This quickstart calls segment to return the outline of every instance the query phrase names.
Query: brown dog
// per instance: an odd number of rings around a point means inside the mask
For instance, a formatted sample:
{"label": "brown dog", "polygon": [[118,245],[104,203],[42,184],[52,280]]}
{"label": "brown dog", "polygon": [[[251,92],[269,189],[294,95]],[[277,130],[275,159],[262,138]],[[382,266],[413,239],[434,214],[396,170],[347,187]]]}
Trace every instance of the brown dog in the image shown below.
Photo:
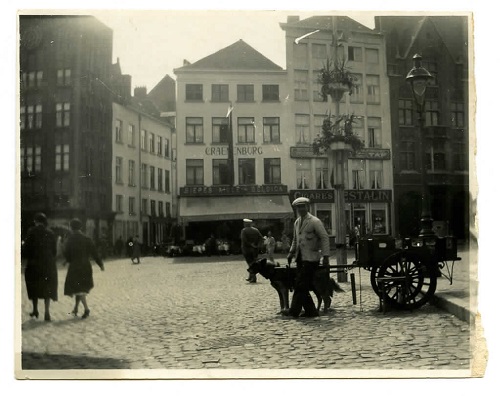
{"label": "brown dog", "polygon": [[[267,262],[267,259],[263,258],[258,260],[249,266],[248,272],[255,274],[259,274],[270,281],[273,288],[277,291],[279,297],[281,312],[282,314],[288,311],[289,307],[289,292],[293,290],[294,281],[296,276],[297,268],[288,266],[281,267],[279,264]],[[313,284],[313,291],[318,301],[317,309],[319,311],[323,302],[323,312],[325,313],[329,310],[334,292],[344,292],[344,290],[336,283],[334,279],[330,278],[328,268],[320,268],[314,273]]]}

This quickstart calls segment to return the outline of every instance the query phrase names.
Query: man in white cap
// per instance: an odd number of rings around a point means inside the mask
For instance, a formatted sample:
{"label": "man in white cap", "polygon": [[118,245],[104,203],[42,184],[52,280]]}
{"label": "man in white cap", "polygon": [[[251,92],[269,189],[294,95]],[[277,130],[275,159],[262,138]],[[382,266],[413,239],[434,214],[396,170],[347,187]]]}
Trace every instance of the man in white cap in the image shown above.
{"label": "man in white cap", "polygon": [[291,316],[298,317],[303,307],[306,312],[301,316],[310,317],[314,317],[319,315],[318,311],[309,292],[312,287],[312,282],[314,273],[320,264],[320,259],[323,258],[323,265],[328,267],[330,249],[329,238],[325,228],[321,220],[309,213],[309,198],[301,197],[293,201],[292,205],[297,211],[298,217],[294,224],[293,240],[288,257],[289,264],[295,258],[297,265],[297,272],[295,283],[294,292],[289,313]]}
{"label": "man in white cap", "polygon": [[[244,227],[241,232],[241,245],[242,253],[248,266],[248,267],[257,260],[260,248],[262,244],[264,239],[259,230],[252,226],[253,220],[245,218],[247,219],[243,219]],[[256,283],[256,274],[249,274],[249,276],[246,280],[250,283]]]}

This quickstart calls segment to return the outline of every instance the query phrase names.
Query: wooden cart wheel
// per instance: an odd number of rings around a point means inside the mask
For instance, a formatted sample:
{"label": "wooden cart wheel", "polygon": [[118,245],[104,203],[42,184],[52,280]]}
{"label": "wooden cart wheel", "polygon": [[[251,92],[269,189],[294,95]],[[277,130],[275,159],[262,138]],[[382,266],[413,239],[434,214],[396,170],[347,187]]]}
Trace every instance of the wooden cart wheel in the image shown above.
{"label": "wooden cart wheel", "polygon": [[417,252],[406,252],[402,251],[390,256],[384,262],[380,267],[378,274],[378,280],[384,282],[385,300],[389,305],[397,308],[410,310],[418,308],[426,304],[435,293],[437,282],[437,276],[429,267],[430,263],[426,262],[425,257]]}
{"label": "wooden cart wheel", "polygon": [[371,285],[375,293],[380,297],[380,293],[381,295],[377,282],[378,275],[380,268],[380,266],[375,266],[371,268],[370,279]]}

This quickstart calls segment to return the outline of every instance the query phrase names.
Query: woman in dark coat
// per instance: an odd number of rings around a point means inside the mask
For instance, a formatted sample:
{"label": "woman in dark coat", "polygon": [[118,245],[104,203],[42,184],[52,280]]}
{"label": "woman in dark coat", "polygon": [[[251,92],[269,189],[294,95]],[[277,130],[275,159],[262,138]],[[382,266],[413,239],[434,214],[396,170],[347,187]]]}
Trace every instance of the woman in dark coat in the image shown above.
{"label": "woman in dark coat", "polygon": [[70,296],[75,296],[75,305],[72,314],[77,317],[80,300],[85,309],[82,319],[88,318],[90,312],[86,298],[87,295],[94,286],[93,280],[92,267],[90,261],[90,257],[98,264],[102,271],[104,271],[104,266],[102,261],[98,255],[97,250],[91,239],[86,236],[81,232],[82,224],[79,219],[73,219],[70,223],[70,227],[72,232],[68,238],[64,250],[64,256],[69,265],[64,288],[64,294]]}
{"label": "woman in dark coat", "polygon": [[25,272],[25,280],[27,289],[28,297],[32,302],[33,306],[33,310],[29,316],[38,318],[39,314],[38,309],[38,298],[44,299],[45,305],[45,321],[50,321],[50,300],[57,301],[58,296],[57,291],[58,282],[57,278],[56,253],[56,239],[54,234],[47,227],[47,217],[42,213],[37,213],[34,218],[35,226],[29,230],[23,248],[23,255],[27,260]]}

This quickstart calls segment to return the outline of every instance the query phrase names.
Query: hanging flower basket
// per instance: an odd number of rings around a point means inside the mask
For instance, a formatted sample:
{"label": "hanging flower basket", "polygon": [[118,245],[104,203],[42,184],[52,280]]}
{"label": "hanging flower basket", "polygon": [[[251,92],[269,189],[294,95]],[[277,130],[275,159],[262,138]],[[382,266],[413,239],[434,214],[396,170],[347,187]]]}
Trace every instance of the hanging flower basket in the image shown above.
{"label": "hanging flower basket", "polygon": [[325,63],[322,69],[320,69],[318,76],[317,81],[321,86],[321,94],[325,102],[329,94],[331,96],[333,101],[338,101],[342,98],[343,94],[347,92],[351,93],[357,79],[355,75],[353,75],[347,65],[347,60],[332,60],[328,59]]}
{"label": "hanging flower basket", "polygon": [[347,151],[355,153],[359,151],[364,147],[364,143],[360,140],[358,136],[354,134],[352,124],[355,123],[355,118],[353,114],[351,115],[344,115],[337,117],[330,115],[327,116],[323,121],[321,132],[314,140],[312,145],[314,154],[319,155],[323,154],[329,151]]}

